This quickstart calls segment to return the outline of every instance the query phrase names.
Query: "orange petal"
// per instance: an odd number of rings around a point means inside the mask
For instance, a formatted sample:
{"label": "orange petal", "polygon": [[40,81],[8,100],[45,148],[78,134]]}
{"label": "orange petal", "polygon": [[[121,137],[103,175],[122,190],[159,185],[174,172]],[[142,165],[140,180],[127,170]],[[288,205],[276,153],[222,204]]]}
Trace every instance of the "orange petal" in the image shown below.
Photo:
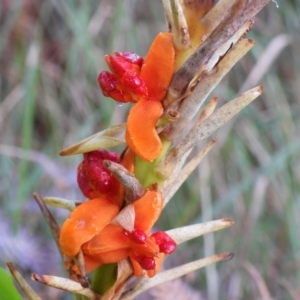
{"label": "orange petal", "polygon": [[126,141],[131,150],[136,154],[146,161],[151,161],[158,157],[162,149],[162,145],[159,137],[156,131],[155,126],[159,118],[163,112],[163,108],[160,102],[146,100],[142,100],[137,102],[134,107],[130,110],[129,115],[127,120],[126,137]]}
{"label": "orange petal", "polygon": [[84,244],[82,248],[84,253],[88,255],[97,255],[104,254],[120,249],[125,249],[129,248],[131,242],[129,238],[124,234],[124,229],[117,225],[109,224],[103,228],[100,233],[95,236],[90,240]]}
{"label": "orange petal", "polygon": [[133,203],[135,211],[135,222],[134,227],[144,230],[146,234],[148,234],[157,220],[161,213],[163,206],[163,201],[161,193],[157,192],[158,191],[147,190],[145,194],[138,200]]}
{"label": "orange petal", "polygon": [[148,90],[148,94],[151,101],[152,100],[161,101],[164,97],[167,89],[169,85],[174,72],[174,63],[175,53],[172,33],[165,32],[158,34],[153,42],[147,55],[144,61],[141,71],[141,76],[145,83]]}
{"label": "orange petal", "polygon": [[124,229],[116,225],[110,224],[106,225],[101,232],[81,247],[85,256],[85,260],[87,273],[91,272],[98,267],[103,264],[118,262],[128,257],[130,252],[130,246],[131,242],[128,237],[124,233]]}
{"label": "orange petal", "polygon": [[61,246],[62,251],[65,255],[73,257],[79,252],[80,248],[83,244],[91,239],[102,230],[103,227],[107,224],[118,214],[119,210],[119,206],[115,204],[108,199],[104,198],[95,198],[97,199],[90,200],[82,204],[75,209],[71,214],[69,218],[64,223],[61,229],[59,242]]}
{"label": "orange petal", "polygon": [[121,158],[121,160],[120,164],[126,168],[130,173],[133,173],[134,171],[134,156],[135,156],[133,151],[129,148],[127,148],[124,152]]}
{"label": "orange petal", "polygon": [[103,264],[108,264],[118,262],[128,257],[129,253],[128,249],[119,249],[117,250],[103,254],[86,255],[86,253],[84,256],[86,273],[89,273],[93,271],[99,267]]}

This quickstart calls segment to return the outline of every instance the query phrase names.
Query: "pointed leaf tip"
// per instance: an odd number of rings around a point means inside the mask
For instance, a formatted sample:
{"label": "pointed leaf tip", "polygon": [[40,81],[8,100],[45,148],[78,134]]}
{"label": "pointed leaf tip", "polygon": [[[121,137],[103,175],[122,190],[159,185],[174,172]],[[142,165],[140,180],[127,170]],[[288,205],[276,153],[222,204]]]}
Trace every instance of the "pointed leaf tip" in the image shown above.
{"label": "pointed leaf tip", "polygon": [[221,230],[230,226],[234,223],[231,219],[222,219],[218,220],[212,221],[209,222],[196,224],[178,228],[167,231],[166,233],[175,240],[177,244],[180,244],[187,241],[201,236],[205,234],[220,230]]}
{"label": "pointed leaf tip", "polygon": [[100,149],[101,148],[109,148],[117,146],[121,144],[125,143],[125,131],[126,123],[114,126],[110,127],[104,130],[86,138],[60,151],[59,154],[62,156],[66,156],[84,153]]}

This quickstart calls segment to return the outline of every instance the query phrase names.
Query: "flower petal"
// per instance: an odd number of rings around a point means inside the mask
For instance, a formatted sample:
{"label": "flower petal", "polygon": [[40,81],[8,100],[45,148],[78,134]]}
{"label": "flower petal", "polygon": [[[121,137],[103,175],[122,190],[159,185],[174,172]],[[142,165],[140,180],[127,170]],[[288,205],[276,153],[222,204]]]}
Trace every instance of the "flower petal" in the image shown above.
{"label": "flower petal", "polygon": [[62,251],[65,255],[73,257],[79,252],[80,248],[83,244],[91,239],[101,231],[103,227],[107,224],[118,214],[119,210],[119,206],[111,201],[112,200],[102,197],[104,198],[97,198],[86,202],[77,207],[71,214],[69,218],[64,223],[61,229],[59,242],[61,246]]}
{"label": "flower petal", "polygon": [[151,190],[147,190],[145,194],[138,200],[133,203],[135,211],[135,228],[144,230],[146,234],[148,234],[157,220],[162,210],[163,205],[163,201],[161,193]]}
{"label": "flower petal", "polygon": [[[84,244],[82,248],[84,253],[91,256],[96,255],[108,254],[110,252],[121,249],[128,249],[131,242],[129,238],[125,234],[124,229],[120,226],[113,224],[109,224],[103,228],[100,233],[96,235],[90,240]],[[111,262],[117,262],[117,260]]]}
{"label": "flower petal", "polygon": [[172,33],[165,32],[158,34],[153,42],[147,55],[144,61],[141,71],[141,76],[144,81],[147,88],[150,100],[161,101],[164,97],[174,72],[174,61],[175,53],[173,41],[173,37]]}
{"label": "flower petal", "polygon": [[156,131],[155,126],[159,118],[163,112],[163,108],[160,102],[145,100],[141,100],[135,104],[135,105],[130,111],[127,122],[126,134],[125,138],[128,145],[132,151],[146,161],[151,161],[158,157],[162,149],[162,145],[159,137]]}

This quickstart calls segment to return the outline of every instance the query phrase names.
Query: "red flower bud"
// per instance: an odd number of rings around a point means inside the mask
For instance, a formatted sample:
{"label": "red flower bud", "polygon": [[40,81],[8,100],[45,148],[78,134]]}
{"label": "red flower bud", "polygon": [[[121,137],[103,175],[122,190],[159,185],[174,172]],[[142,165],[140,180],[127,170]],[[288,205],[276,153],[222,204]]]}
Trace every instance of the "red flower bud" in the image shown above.
{"label": "red flower bud", "polygon": [[147,89],[144,82],[141,78],[140,76],[133,72],[127,72],[122,78],[122,84],[128,88],[132,94],[132,98],[138,98],[139,96],[143,97],[147,97],[148,93]]}
{"label": "red flower bud", "polygon": [[119,82],[116,76],[106,71],[104,71],[99,74],[98,78],[98,82],[104,96],[113,98],[115,100],[121,102],[125,102],[124,99],[124,93],[118,87]]}
{"label": "red flower bud", "polygon": [[130,52],[115,52],[116,56],[108,55],[105,57],[108,64],[113,74],[105,71],[100,73],[98,77],[98,81],[101,89],[104,96],[110,97],[119,102],[136,102],[140,100],[148,97],[148,91],[143,79],[140,76],[141,67],[143,63],[143,59],[134,53]]}
{"label": "red flower bud", "polygon": [[128,62],[134,64],[138,65],[140,68],[144,62],[144,59],[138,55],[136,53],[127,51],[128,52],[121,52],[115,51],[115,55],[119,57],[121,57]]}
{"label": "red flower bud", "polygon": [[125,73],[129,71],[134,70],[134,68],[133,64],[125,60],[124,58],[120,57],[117,56],[117,57],[111,55],[107,55],[106,58],[106,60],[111,70],[116,77],[119,78],[119,79],[123,77]]}

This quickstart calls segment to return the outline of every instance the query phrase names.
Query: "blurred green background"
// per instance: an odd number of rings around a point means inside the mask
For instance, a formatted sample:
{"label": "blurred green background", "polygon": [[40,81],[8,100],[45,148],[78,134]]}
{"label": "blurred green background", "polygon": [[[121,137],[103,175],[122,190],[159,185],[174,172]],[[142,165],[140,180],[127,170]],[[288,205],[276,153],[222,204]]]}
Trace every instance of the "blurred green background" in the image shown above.
{"label": "blurred green background", "polygon": [[[260,13],[249,36],[257,41],[255,47],[233,69],[212,94],[219,97],[220,106],[241,92],[260,84],[264,86],[264,94],[213,136],[218,138],[217,145],[176,195],[161,217],[157,227],[167,229],[203,221],[228,217],[236,222],[232,227],[181,246],[166,262],[167,268],[216,253],[231,251],[236,254],[233,260],[206,268],[151,291],[139,299],[231,299],[300,299],[300,119],[300,2],[296,0],[278,1],[279,9],[273,1]],[[157,0],[109,0],[95,1],[55,0],[2,0],[0,4],[0,203],[0,266],[5,266],[6,261],[13,261],[23,274],[29,276],[31,272],[64,275],[58,255],[46,225],[31,195],[35,190],[43,196],[57,196],[70,199],[83,200],[76,183],[76,169],[81,156],[62,158],[57,154],[61,149],[106,127],[125,121],[128,105],[119,106],[109,99],[103,97],[97,83],[97,75],[105,66],[104,55],[115,50],[136,52],[144,57],[156,33],[166,30],[161,1]],[[31,283],[43,299],[70,299],[63,292]],[[52,210],[60,223],[66,216],[65,212]]]}

